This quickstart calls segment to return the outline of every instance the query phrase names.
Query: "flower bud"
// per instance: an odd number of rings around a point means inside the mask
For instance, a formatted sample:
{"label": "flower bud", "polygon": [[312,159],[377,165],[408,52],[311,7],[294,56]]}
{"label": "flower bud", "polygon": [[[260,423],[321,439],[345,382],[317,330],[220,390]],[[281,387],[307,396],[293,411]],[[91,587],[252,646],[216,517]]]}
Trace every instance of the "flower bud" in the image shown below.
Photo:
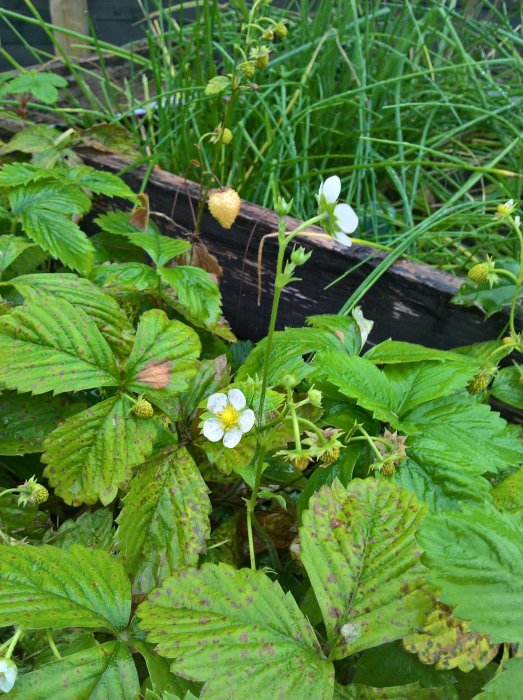
{"label": "flower bud", "polygon": [[271,43],[274,39],[274,33],[272,29],[268,29],[264,31],[262,37],[264,40],[271,41]]}
{"label": "flower bud", "polygon": [[284,198],[280,197],[275,200],[274,206],[274,210],[278,216],[286,216],[290,213],[292,206],[293,202],[292,198],[288,203]]}
{"label": "flower bud", "polygon": [[0,691],[7,694],[11,691],[15,684],[17,678],[18,670],[16,664],[9,658],[0,658]]}
{"label": "flower bud", "polygon": [[287,374],[282,378],[281,385],[282,387],[286,389],[291,389],[295,387],[299,382],[293,374]]}
{"label": "flower bud", "polygon": [[145,419],[150,418],[154,415],[154,410],[150,402],[144,399],[139,399],[136,403],[133,408],[133,412],[137,417]]}
{"label": "flower bud", "polygon": [[307,252],[303,247],[299,246],[299,247],[293,249],[291,256],[291,260],[294,265],[300,266],[306,263],[310,258],[312,254],[312,251]]}

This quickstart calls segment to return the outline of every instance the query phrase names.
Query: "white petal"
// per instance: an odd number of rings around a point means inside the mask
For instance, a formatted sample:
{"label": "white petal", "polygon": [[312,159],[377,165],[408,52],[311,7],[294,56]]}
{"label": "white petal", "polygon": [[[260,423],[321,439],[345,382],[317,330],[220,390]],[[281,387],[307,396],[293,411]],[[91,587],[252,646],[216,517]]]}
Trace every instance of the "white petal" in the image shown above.
{"label": "white petal", "polygon": [[208,398],[207,405],[207,409],[213,413],[216,413],[223,410],[228,402],[227,396],[223,393],[215,393]]}
{"label": "white petal", "polygon": [[250,409],[246,409],[240,414],[238,423],[243,433],[250,431],[254,424],[255,418],[254,411]]}
{"label": "white petal", "polygon": [[231,389],[228,394],[228,401],[235,409],[239,411],[243,409],[246,405],[246,399],[243,393],[238,389]]}
{"label": "white petal", "polygon": [[15,663],[10,660],[4,659],[0,659],[0,690],[5,693],[9,693],[15,684],[17,678],[18,670]]}
{"label": "white petal", "polygon": [[347,204],[343,203],[337,205],[334,210],[334,214],[339,229],[345,233],[351,233],[355,231],[358,225],[358,217],[352,208]]}
{"label": "white petal", "polygon": [[328,203],[332,203],[336,202],[340,195],[341,191],[341,179],[337,176],[331,176],[321,184],[318,194],[319,196],[323,194],[323,195]]}
{"label": "white petal", "polygon": [[214,418],[211,418],[203,422],[203,428],[202,430],[205,437],[212,442],[216,442],[220,440],[224,435],[224,431],[220,423]]}
{"label": "white petal", "polygon": [[334,240],[339,243],[339,244],[344,246],[349,247],[352,245],[352,241],[349,236],[342,232],[335,232],[333,235]]}
{"label": "white petal", "polygon": [[228,448],[233,448],[237,446],[241,439],[243,433],[241,429],[236,427],[225,433],[223,440],[224,446]]}

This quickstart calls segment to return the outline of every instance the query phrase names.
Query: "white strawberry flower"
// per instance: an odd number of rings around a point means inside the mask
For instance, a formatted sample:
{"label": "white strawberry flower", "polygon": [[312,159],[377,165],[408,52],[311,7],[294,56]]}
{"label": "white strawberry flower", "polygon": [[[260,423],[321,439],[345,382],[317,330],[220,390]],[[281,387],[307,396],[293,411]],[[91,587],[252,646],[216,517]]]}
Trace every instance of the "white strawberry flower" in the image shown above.
{"label": "white strawberry flower", "polygon": [[328,216],[328,221],[325,226],[326,230],[332,238],[342,245],[349,246],[353,243],[347,234],[353,233],[356,229],[358,225],[358,217],[352,208],[346,203],[337,204],[341,191],[341,179],[337,176],[331,176],[321,184],[317,194],[318,208],[319,213],[327,212]]}
{"label": "white strawberry flower", "polygon": [[4,693],[9,693],[14,686],[17,678],[18,670],[16,664],[11,659],[5,658],[0,658],[0,690]]}
{"label": "white strawberry flower", "polygon": [[202,431],[205,437],[212,442],[218,442],[223,438],[224,447],[233,448],[240,442],[242,435],[250,431],[254,424],[255,418],[254,411],[246,407],[246,399],[243,393],[238,389],[232,389],[227,393],[215,393],[208,398],[207,408],[214,416],[204,421]]}

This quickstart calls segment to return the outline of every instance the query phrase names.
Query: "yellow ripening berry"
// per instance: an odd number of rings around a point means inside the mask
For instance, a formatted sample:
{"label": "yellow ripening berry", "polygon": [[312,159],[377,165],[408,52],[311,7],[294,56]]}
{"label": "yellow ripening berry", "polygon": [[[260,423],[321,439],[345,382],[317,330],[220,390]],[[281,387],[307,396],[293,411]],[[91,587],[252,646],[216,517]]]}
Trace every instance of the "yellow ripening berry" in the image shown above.
{"label": "yellow ripening berry", "polygon": [[274,28],[274,33],[277,37],[281,38],[285,38],[288,34],[288,30],[286,26],[283,22],[279,22]]}
{"label": "yellow ripening berry", "polygon": [[225,229],[230,229],[239,214],[241,203],[238,193],[233,188],[225,188],[212,191],[208,199],[208,207],[211,214],[219,223]]}
{"label": "yellow ripening berry", "polygon": [[328,466],[334,462],[339,458],[340,454],[340,449],[337,447],[335,447],[330,450],[326,451],[322,456],[322,462],[324,466]]}
{"label": "yellow ripening berry", "polygon": [[385,476],[390,477],[394,475],[395,471],[395,462],[392,460],[388,460],[383,463],[383,464],[380,470],[381,473]]}
{"label": "yellow ripening berry", "polygon": [[294,469],[300,472],[305,471],[310,461],[309,457],[305,456],[302,456],[291,459],[291,463]]}
{"label": "yellow ripening berry", "polygon": [[262,37],[263,39],[269,41],[273,41],[274,39],[274,32],[272,29],[268,29],[264,31]]}
{"label": "yellow ripening berry", "polygon": [[469,270],[467,275],[469,279],[475,282],[479,283],[488,281],[488,275],[489,269],[487,263],[478,263]]}
{"label": "yellow ripening berry", "polygon": [[491,373],[484,370],[480,370],[472,379],[467,386],[467,391],[471,394],[478,394],[486,390],[490,382],[492,377]]}
{"label": "yellow ripening berry", "polygon": [[134,406],[132,410],[137,417],[142,418],[150,418],[154,415],[154,411],[153,407],[150,402],[144,399],[139,399]]}
{"label": "yellow ripening berry", "polygon": [[233,134],[232,132],[229,128],[225,127],[222,132],[221,137],[221,142],[226,145],[227,145],[231,142],[233,138]]}
{"label": "yellow ripening berry", "polygon": [[246,61],[239,64],[239,70],[249,79],[253,77],[255,73],[256,69],[254,62],[250,61]]}
{"label": "yellow ripening berry", "polygon": [[511,336],[505,336],[502,340],[502,344],[506,346],[515,344]]}
{"label": "yellow ripening berry", "polygon": [[269,54],[268,52],[266,53],[262,53],[256,57],[255,61],[254,62],[255,67],[261,70],[265,70],[268,67],[269,63]]}

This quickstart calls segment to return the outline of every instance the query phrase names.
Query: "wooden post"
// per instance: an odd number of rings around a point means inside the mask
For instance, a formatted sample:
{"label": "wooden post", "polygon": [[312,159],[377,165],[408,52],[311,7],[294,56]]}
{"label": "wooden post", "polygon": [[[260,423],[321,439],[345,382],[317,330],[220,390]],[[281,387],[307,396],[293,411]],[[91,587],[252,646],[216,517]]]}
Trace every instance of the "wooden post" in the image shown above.
{"label": "wooden post", "polygon": [[[89,33],[87,0],[49,0],[50,4],[50,14],[53,25],[67,29],[81,34],[88,35]],[[89,53],[88,48],[77,47],[72,45],[81,43],[80,39],[70,36],[58,31],[54,31],[55,39],[69,58],[84,56]]]}

